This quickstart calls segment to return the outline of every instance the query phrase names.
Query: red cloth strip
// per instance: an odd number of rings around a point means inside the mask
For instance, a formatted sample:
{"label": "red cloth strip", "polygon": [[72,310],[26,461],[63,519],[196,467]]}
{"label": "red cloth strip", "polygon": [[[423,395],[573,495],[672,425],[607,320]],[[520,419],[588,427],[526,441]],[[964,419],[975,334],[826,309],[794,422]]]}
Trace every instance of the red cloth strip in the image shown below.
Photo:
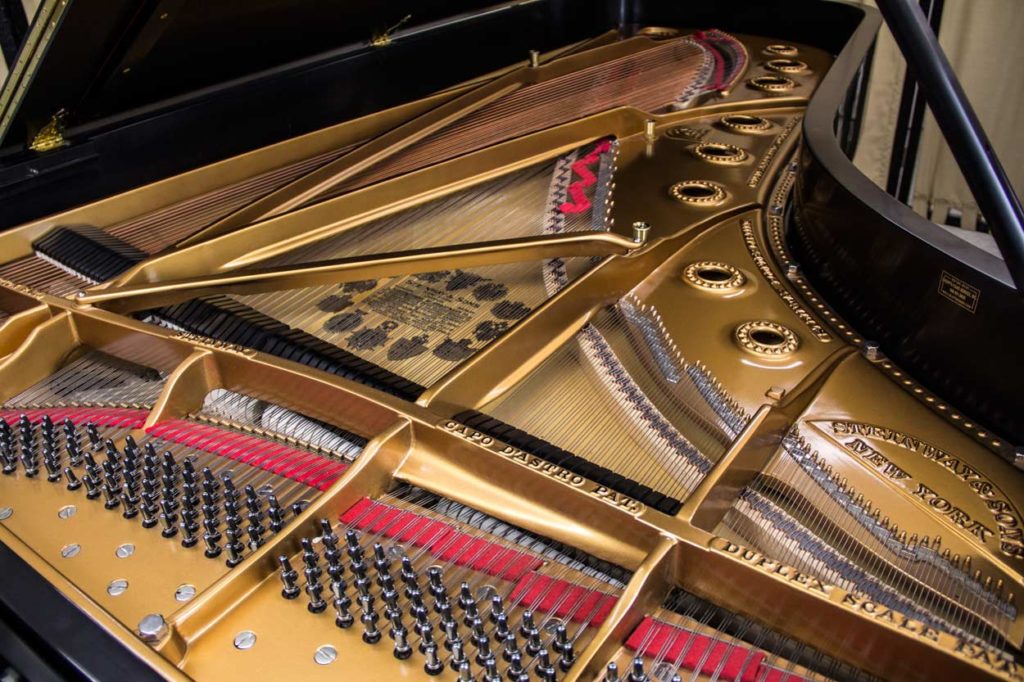
{"label": "red cloth strip", "polygon": [[615,596],[580,586],[567,581],[533,573],[515,586],[510,597],[511,603],[518,603],[521,607],[550,614],[560,618],[569,618],[576,622],[588,621],[595,625],[600,625],[607,617],[617,600]]}
{"label": "red cloth strip", "polygon": [[[736,645],[655,620],[648,616],[634,631],[627,641],[625,646],[641,655],[657,656],[668,662],[680,661],[679,667],[693,671],[699,666],[702,675],[713,675],[717,673],[719,678],[749,682],[761,679],[762,665],[766,656],[764,652],[749,647]],[[784,682],[800,682],[802,678],[791,675]],[[782,678],[775,678],[774,682],[782,682]]]}
{"label": "red cloth strip", "polygon": [[774,668],[762,664],[762,670],[767,672],[762,675],[760,671],[758,677],[759,682],[809,682],[806,678]]}
{"label": "red cloth strip", "polygon": [[587,167],[598,161],[602,153],[607,152],[611,147],[610,140],[603,140],[596,145],[592,151],[571,165],[572,170],[580,179],[570,184],[567,189],[567,193],[573,201],[563,203],[559,209],[564,213],[582,213],[591,207],[591,203],[585,194],[584,189],[596,183],[598,177]]}
{"label": "red cloth strip", "polygon": [[283,476],[324,491],[333,484],[347,468],[345,464],[279,443],[233,431],[183,420],[169,420],[150,427],[147,431],[148,435],[227,458]]}
{"label": "red cloth strip", "polygon": [[54,423],[58,425],[66,418],[70,418],[75,425],[82,425],[90,422],[100,426],[109,426],[122,427],[130,429],[139,428],[143,425],[148,415],[148,411],[122,408],[69,407],[60,407],[56,408],[38,408],[22,410],[7,410],[0,412],[0,418],[12,425],[16,425],[18,420],[22,414],[26,415],[33,424],[39,423],[44,415],[48,415]]}
{"label": "red cloth strip", "polygon": [[467,534],[452,525],[385,504],[362,498],[340,517],[342,522],[353,528],[395,539],[400,542],[423,548],[440,559],[509,581],[516,581],[531,571],[541,566],[543,562],[535,555]]}

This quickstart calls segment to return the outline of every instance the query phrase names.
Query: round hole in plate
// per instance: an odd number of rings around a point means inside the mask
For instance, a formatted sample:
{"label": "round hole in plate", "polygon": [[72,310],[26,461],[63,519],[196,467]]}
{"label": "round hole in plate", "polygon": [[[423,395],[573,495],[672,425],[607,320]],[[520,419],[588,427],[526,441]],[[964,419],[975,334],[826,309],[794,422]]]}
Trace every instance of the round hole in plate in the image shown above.
{"label": "round hole in plate", "polygon": [[724,188],[717,183],[701,180],[686,180],[674,184],[670,189],[670,195],[678,201],[684,203],[705,206],[712,206],[722,203],[727,196]]}
{"label": "round hole in plate", "polygon": [[759,90],[767,92],[778,92],[791,90],[796,87],[796,82],[786,76],[778,75],[765,75],[752,78],[748,80],[748,84],[752,87]]}
{"label": "round hole in plate", "polygon": [[729,165],[738,163],[744,160],[747,156],[745,151],[735,145],[716,142],[704,142],[693,147],[693,152],[698,158],[711,163]]}
{"label": "round hole in plate", "polygon": [[766,68],[773,71],[784,73],[798,73],[807,70],[808,66],[805,62],[795,59],[783,58],[770,60],[765,63]]}
{"label": "round hole in plate", "polygon": [[683,279],[691,285],[704,289],[718,291],[733,290],[743,285],[746,281],[745,276],[735,267],[726,263],[717,261],[700,261],[688,265],[683,272]]}
{"label": "round hole in plate", "polygon": [[769,120],[759,116],[748,114],[729,114],[721,118],[719,122],[724,127],[730,131],[749,134],[756,133],[760,133],[769,130],[772,124]]}
{"label": "round hole in plate", "polygon": [[794,46],[786,44],[771,44],[766,47],[764,51],[768,54],[783,56],[794,56],[799,54],[799,50]]}
{"label": "round hole in plate", "polygon": [[774,330],[770,329],[755,329],[750,334],[751,338],[758,343],[767,346],[783,346],[786,342],[786,337]]}
{"label": "round hole in plate", "polygon": [[783,325],[768,320],[758,320],[740,324],[735,331],[735,340],[743,350],[752,354],[767,357],[779,357],[787,355],[795,351],[799,346],[799,340],[795,333]]}
{"label": "round hole in plate", "polygon": [[135,550],[134,544],[130,543],[125,543],[118,546],[115,550],[115,555],[119,558],[123,559],[132,556]]}

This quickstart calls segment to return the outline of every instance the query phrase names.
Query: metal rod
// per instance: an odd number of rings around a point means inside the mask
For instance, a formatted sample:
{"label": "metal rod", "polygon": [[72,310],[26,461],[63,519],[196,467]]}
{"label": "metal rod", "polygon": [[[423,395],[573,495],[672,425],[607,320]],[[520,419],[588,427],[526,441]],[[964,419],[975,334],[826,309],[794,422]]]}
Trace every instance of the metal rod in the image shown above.
{"label": "metal rod", "polygon": [[357,280],[409,275],[442,269],[467,268],[553,258],[625,256],[643,247],[647,240],[639,242],[615,233],[596,231],[583,231],[550,235],[443,246],[322,261],[306,265],[254,269],[247,271],[209,275],[154,284],[143,284],[81,292],[75,300],[81,305],[104,304],[107,309],[123,312],[167,305],[200,296],[216,294],[250,294],[343,283]]}
{"label": "metal rod", "polygon": [[[888,193],[904,204],[910,204],[917,162],[918,149],[922,132],[926,104],[920,87],[908,66],[905,74],[896,128],[893,139],[888,178],[886,189]],[[932,31],[938,36],[944,7],[944,0],[919,0],[922,10],[928,18]]]}
{"label": "metal rod", "polygon": [[911,70],[914,74],[954,156],[983,214],[989,222],[994,236],[1018,291],[1024,293],[1024,211],[984,131],[923,12],[914,0],[878,0],[878,5]]}

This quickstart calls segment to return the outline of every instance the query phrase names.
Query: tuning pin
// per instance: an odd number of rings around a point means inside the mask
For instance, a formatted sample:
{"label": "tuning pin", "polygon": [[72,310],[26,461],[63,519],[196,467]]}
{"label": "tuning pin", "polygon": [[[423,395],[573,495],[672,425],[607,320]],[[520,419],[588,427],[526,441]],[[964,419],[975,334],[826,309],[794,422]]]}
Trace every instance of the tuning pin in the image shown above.
{"label": "tuning pin", "polygon": [[64,474],[67,479],[67,489],[73,491],[81,487],[82,483],[77,477],[74,472],[69,466],[64,469]]}
{"label": "tuning pin", "polygon": [[111,439],[106,439],[104,443],[106,458],[105,464],[109,462],[116,472],[120,472],[121,468],[121,457],[119,452]]}
{"label": "tuning pin", "polygon": [[96,424],[88,421],[85,426],[88,439],[92,450],[97,451],[101,448],[103,443]]}
{"label": "tuning pin", "polygon": [[503,644],[502,656],[506,662],[511,663],[513,656],[518,654],[520,658],[522,657],[519,651],[516,637],[514,632],[510,632],[504,637]]}
{"label": "tuning pin", "polygon": [[425,629],[432,629],[432,625],[428,618],[428,610],[421,602],[418,604],[414,604],[410,610],[412,616],[415,620],[413,628],[416,633],[422,636]]}
{"label": "tuning pin", "polygon": [[349,529],[346,533],[347,552],[352,563],[357,564],[361,564],[363,560],[363,551],[359,542],[359,535],[355,530]]}
{"label": "tuning pin", "polygon": [[620,682],[617,663],[613,661],[613,662],[608,663],[605,674],[604,678],[604,682]]}
{"label": "tuning pin", "polygon": [[173,506],[170,500],[164,499],[159,503],[162,510],[159,518],[164,527],[160,534],[167,539],[177,534],[177,515]]}
{"label": "tuning pin", "polygon": [[377,627],[378,615],[374,609],[373,604],[373,596],[369,594],[364,594],[359,597],[360,606],[362,613],[360,619],[364,629],[362,636],[364,642],[371,644],[375,644],[380,641],[381,637],[380,631]]}
{"label": "tuning pin", "polygon": [[412,563],[408,556],[401,557],[401,567],[400,576],[406,586],[406,595],[412,598],[412,594],[420,594],[420,591],[417,576]]}
{"label": "tuning pin", "polygon": [[468,671],[469,662],[466,656],[463,642],[458,637],[451,642],[451,650],[452,654],[450,664],[453,669],[460,672],[462,668],[465,665]]}
{"label": "tuning pin", "polygon": [[40,420],[40,427],[43,437],[51,441],[53,440],[54,434],[54,425],[51,418],[48,414],[43,414]]}
{"label": "tuning pin", "polygon": [[[145,491],[141,494],[142,502],[140,506],[140,510],[143,517],[141,524],[144,528],[152,528],[158,523],[158,516],[159,509],[151,493]],[[86,485],[89,486],[89,481],[86,477]]]}
{"label": "tuning pin", "polygon": [[340,596],[336,595],[333,601],[333,605],[335,609],[336,615],[335,622],[336,626],[343,629],[347,629],[353,625],[355,619],[350,610],[351,604],[351,599],[343,592]]}
{"label": "tuning pin", "polygon": [[490,641],[485,631],[483,630],[481,621],[478,617],[474,622],[472,639],[477,648],[476,661],[479,665],[486,665],[488,661],[493,661],[495,657],[490,645]]}
{"label": "tuning pin", "polygon": [[307,537],[301,537],[300,542],[303,552],[302,558],[306,568],[315,573],[318,578],[322,572],[319,566],[319,556],[316,552],[311,539]]}
{"label": "tuning pin", "polygon": [[95,462],[89,463],[91,456],[86,452],[87,457],[85,471],[83,475],[83,480],[86,487],[86,497],[89,499],[95,499],[99,497],[101,493],[100,488],[100,484],[98,472],[98,467],[96,467]]}
{"label": "tuning pin", "polygon": [[[14,473],[17,469],[17,464],[18,460],[15,454],[12,445],[8,442],[0,438],[0,459],[2,459],[3,467],[2,469],[3,473],[9,475]],[[0,423],[7,424],[4,420],[0,418]]]}
{"label": "tuning pin", "polygon": [[138,502],[138,498],[133,496],[127,492],[121,492],[120,499],[123,509],[122,516],[127,519],[131,519],[138,515],[139,511]]}
{"label": "tuning pin", "polygon": [[628,677],[628,682],[650,682],[644,670],[644,663],[642,657],[635,657],[632,662],[631,671]]}
{"label": "tuning pin", "polygon": [[525,648],[528,656],[535,657],[542,647],[540,632],[533,619],[533,614],[531,610],[525,610],[522,616],[520,627],[520,635],[524,637],[527,641]]}
{"label": "tuning pin", "polygon": [[473,678],[471,671],[470,664],[468,661],[464,661],[458,666],[459,682],[472,682]]}
{"label": "tuning pin", "polygon": [[436,643],[433,643],[427,646],[425,654],[426,659],[424,665],[424,671],[431,676],[435,676],[441,673],[445,666],[439,658]]}
{"label": "tuning pin", "polygon": [[272,533],[278,533],[285,526],[284,512],[280,505],[278,498],[273,494],[269,494],[267,498],[268,503],[267,514],[269,521],[269,528]]}
{"label": "tuning pin", "polygon": [[502,682],[502,680],[495,660],[492,656],[484,662],[484,674],[483,678],[484,682]]}
{"label": "tuning pin", "polygon": [[574,645],[572,640],[565,640],[558,662],[559,668],[564,672],[568,672],[575,661],[575,654]]}
{"label": "tuning pin", "polygon": [[506,672],[507,678],[509,682],[518,682],[522,679],[528,680],[528,674],[522,663],[522,654],[516,650],[510,657],[509,664]]}
{"label": "tuning pin", "polygon": [[47,470],[47,481],[53,483],[60,481],[62,477],[62,469],[59,460],[56,455],[52,453],[48,453],[44,458],[44,465]]}
{"label": "tuning pin", "polygon": [[207,523],[209,519],[204,517],[204,527],[206,529],[203,535],[203,540],[205,545],[204,556],[211,559],[218,557],[222,553],[222,549],[219,544],[222,537],[219,532],[209,530]]}
{"label": "tuning pin", "polygon": [[139,450],[138,445],[134,438],[131,434],[125,436],[125,454],[132,453],[138,456]]}
{"label": "tuning pin", "polygon": [[541,648],[537,654],[537,662],[535,668],[535,674],[544,682],[555,682],[556,676],[556,672],[554,667],[551,663],[548,650]]}
{"label": "tuning pin", "polygon": [[108,509],[114,509],[120,505],[120,496],[121,490],[120,479],[117,470],[108,458],[103,464],[104,477],[103,488],[103,492],[105,499],[104,506]]}
{"label": "tuning pin", "polygon": [[445,610],[441,614],[440,627],[445,636],[445,640],[444,645],[447,650],[451,651],[453,642],[459,638],[458,627],[458,623],[452,616],[450,606],[446,606]]}
{"label": "tuning pin", "polygon": [[504,613],[500,613],[496,619],[494,635],[495,642],[505,642],[508,636],[512,634],[508,626],[508,615]]}
{"label": "tuning pin", "polygon": [[428,586],[428,590],[435,600],[435,610],[439,612],[444,604],[448,601],[447,590],[443,581],[443,573],[441,567],[433,566],[427,569]]}
{"label": "tuning pin", "polygon": [[246,498],[247,518],[250,527],[255,527],[258,534],[262,534],[266,530],[262,524],[263,514],[262,504],[254,487],[248,484],[244,490]]}
{"label": "tuning pin", "polygon": [[183,504],[181,514],[181,522],[179,525],[181,529],[183,537],[181,543],[183,547],[189,548],[195,546],[198,541],[197,533],[199,529],[199,525],[196,521],[198,513],[192,503],[188,498],[183,498]]}
{"label": "tuning pin", "polygon": [[561,653],[568,642],[567,631],[565,625],[560,623],[556,627],[553,641],[551,647],[556,653]]}
{"label": "tuning pin", "polygon": [[318,568],[311,568],[307,566],[303,572],[305,578],[306,584],[305,590],[309,598],[307,609],[312,613],[320,613],[324,611],[327,605],[326,601],[322,598],[323,586],[320,580],[320,572]]}
{"label": "tuning pin", "polygon": [[224,534],[226,542],[224,547],[228,554],[226,564],[229,568],[238,565],[243,559],[244,546],[241,541],[241,531],[237,525],[233,526],[229,523]]}
{"label": "tuning pin", "polygon": [[401,622],[401,610],[397,610],[392,613],[393,619],[393,623],[390,634],[394,641],[393,655],[396,659],[403,660],[408,659],[412,654],[412,648],[408,642],[408,632]]}

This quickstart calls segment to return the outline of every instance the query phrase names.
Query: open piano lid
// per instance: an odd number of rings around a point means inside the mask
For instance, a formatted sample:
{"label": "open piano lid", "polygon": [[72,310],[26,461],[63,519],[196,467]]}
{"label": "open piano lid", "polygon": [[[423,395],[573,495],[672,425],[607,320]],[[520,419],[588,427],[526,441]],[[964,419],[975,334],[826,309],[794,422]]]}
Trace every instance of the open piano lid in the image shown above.
{"label": "open piano lid", "polygon": [[65,112],[64,125],[73,126],[123,119],[128,112],[220,85],[325,53],[371,49],[375,41],[387,40],[388,30],[418,28],[444,20],[457,22],[459,14],[473,13],[491,4],[485,0],[390,2],[384,7],[369,3],[335,2],[328,0],[259,0],[252,2],[181,0],[44,0],[1,95],[0,141],[5,147],[31,145],[46,149],[45,137],[36,137],[57,112]]}

